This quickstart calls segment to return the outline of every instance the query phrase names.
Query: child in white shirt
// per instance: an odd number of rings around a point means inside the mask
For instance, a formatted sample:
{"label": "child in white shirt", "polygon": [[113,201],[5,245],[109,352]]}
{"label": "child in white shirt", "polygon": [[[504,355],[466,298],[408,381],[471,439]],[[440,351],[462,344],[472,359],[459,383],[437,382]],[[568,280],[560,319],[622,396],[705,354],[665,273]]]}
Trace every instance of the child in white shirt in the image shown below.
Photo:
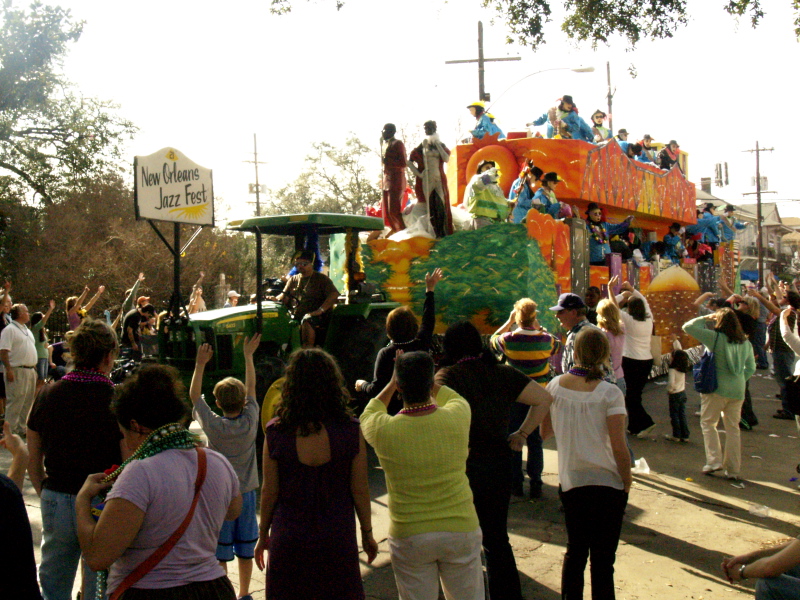
{"label": "child in white shirt", "polygon": [[685,409],[687,400],[685,389],[685,374],[693,368],[688,355],[683,349],[677,335],[672,333],[673,349],[668,375],[668,396],[670,417],[672,426],[672,435],[664,435],[667,440],[678,442],[688,442],[689,432]]}

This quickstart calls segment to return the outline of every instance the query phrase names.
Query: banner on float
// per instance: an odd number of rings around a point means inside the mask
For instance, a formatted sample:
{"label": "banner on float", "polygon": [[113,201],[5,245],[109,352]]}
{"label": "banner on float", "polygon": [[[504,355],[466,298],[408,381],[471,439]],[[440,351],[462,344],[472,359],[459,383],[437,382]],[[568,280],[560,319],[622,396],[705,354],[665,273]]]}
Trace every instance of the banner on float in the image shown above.
{"label": "banner on float", "polygon": [[136,219],[148,219],[205,226],[214,224],[212,171],[195,163],[178,150],[173,148],[164,148],[150,155],[134,157],[135,184],[134,189]]}

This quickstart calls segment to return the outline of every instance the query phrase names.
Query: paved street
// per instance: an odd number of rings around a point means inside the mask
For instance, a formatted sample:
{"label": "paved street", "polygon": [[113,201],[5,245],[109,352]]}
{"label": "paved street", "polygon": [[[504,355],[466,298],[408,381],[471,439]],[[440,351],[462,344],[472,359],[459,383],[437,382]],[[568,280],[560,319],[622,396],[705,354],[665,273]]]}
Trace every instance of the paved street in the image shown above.
{"label": "paved street", "polygon": [[[729,586],[721,577],[719,565],[724,553],[737,553],[766,543],[798,535],[800,498],[794,465],[800,460],[795,422],[770,418],[780,404],[775,397],[776,385],[766,371],[758,371],[750,383],[760,424],[752,431],[742,431],[744,488],[737,488],[722,477],[704,476],[699,472],[705,461],[698,418],[694,414],[699,405],[696,394],[687,387],[691,442],[678,445],[662,438],[670,430],[664,378],[647,384],[644,404],[659,426],[649,440],[630,439],[637,458],[645,457],[652,473],[636,476],[626,516],[616,566],[617,597],[622,600],[645,598],[728,598],[752,596],[752,584],[741,588]],[[560,597],[560,572],[566,538],[563,518],[557,498],[557,460],[554,441],[545,442],[545,498],[534,502],[514,498],[510,513],[509,528],[526,599],[554,600]],[[372,456],[370,475],[373,502],[375,538],[380,542],[380,553],[374,564],[362,568],[368,598],[386,600],[397,597],[386,544],[388,526],[385,485],[382,472]],[[38,497],[27,483],[25,497],[38,551],[41,523]],[[256,571],[253,598],[263,599],[264,576]],[[759,504],[767,507],[768,516],[758,516],[750,510]],[[0,453],[0,469],[8,470],[9,454]]]}

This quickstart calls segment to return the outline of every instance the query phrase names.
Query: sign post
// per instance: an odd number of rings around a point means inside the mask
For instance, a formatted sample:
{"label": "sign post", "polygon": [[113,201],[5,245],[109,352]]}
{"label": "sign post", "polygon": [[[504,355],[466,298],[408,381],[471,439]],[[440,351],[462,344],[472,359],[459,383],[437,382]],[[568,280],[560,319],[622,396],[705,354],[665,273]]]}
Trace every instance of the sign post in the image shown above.
{"label": "sign post", "polygon": [[[180,291],[180,256],[186,248],[180,247],[180,223],[200,226],[190,240],[194,239],[202,226],[214,226],[213,186],[212,171],[193,162],[181,152],[173,148],[164,148],[150,155],[134,157],[134,172],[135,176],[134,195],[135,212],[137,220],[146,219],[173,256],[174,262],[173,292],[170,302],[170,311],[174,319],[180,319],[180,309],[183,304]],[[172,246],[167,240],[153,221],[172,222],[174,228]]]}

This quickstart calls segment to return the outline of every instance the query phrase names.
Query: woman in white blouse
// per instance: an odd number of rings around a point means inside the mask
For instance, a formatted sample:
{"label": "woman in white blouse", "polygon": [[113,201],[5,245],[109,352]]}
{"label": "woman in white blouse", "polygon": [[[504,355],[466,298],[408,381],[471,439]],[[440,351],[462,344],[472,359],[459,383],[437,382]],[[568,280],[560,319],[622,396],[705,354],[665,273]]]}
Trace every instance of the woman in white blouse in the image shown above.
{"label": "woman in white blouse", "polygon": [[[628,292],[627,310],[621,310],[621,318],[625,326],[625,337],[623,349],[622,367],[626,384],[625,402],[628,414],[628,432],[639,437],[645,437],[654,429],[655,423],[642,405],[642,394],[653,364],[653,358],[650,347],[653,328],[653,316],[646,298],[627,282],[622,282],[621,290]],[[626,295],[621,294],[615,297],[611,296],[618,304]],[[609,281],[609,288],[617,284],[616,276]]]}
{"label": "woman in white blouse", "polygon": [[587,559],[591,557],[592,598],[614,599],[614,562],[624,513],[632,480],[630,455],[625,440],[625,409],[623,396],[618,387],[603,380],[604,368],[610,353],[609,341],[600,329],[586,327],[577,334],[574,353],[575,364],[568,372],[552,380],[546,388],[554,398],[549,413],[542,425],[543,439],[555,433],[558,455],[559,493],[564,509],[568,539],[562,574],[562,599],[575,600],[583,599],[584,575]]}

